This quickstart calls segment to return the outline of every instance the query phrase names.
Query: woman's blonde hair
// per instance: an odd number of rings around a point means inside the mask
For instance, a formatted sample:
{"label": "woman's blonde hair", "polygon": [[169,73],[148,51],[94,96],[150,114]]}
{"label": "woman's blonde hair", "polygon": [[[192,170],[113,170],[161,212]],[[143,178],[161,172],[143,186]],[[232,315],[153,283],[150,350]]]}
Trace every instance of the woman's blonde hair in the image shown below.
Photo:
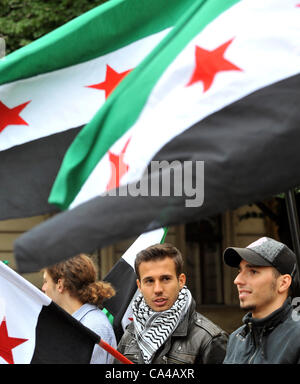
{"label": "woman's blonde hair", "polygon": [[68,291],[71,296],[77,298],[83,303],[88,303],[93,304],[101,308],[105,299],[109,299],[115,295],[115,291],[109,282],[96,281],[97,274],[95,265],[90,257],[84,254],[80,254],[72,258],[54,265],[45,269],[55,283],[57,283],[59,279],[63,279],[64,288]]}

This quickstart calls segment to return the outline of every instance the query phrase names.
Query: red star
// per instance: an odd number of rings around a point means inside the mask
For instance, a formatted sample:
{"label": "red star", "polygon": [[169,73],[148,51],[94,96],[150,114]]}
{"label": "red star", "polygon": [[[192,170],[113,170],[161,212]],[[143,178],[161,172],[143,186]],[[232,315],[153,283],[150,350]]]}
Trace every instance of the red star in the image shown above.
{"label": "red star", "polygon": [[106,76],[105,81],[102,82],[98,84],[88,86],[88,87],[106,91],[105,92],[105,98],[107,99],[110,94],[116,87],[121,81],[132,69],[119,73],[117,72],[112,68],[108,65],[106,67]]}
{"label": "red star", "polygon": [[9,338],[8,333],[5,319],[4,318],[0,326],[0,356],[4,358],[9,364],[14,364],[12,349],[28,340],[29,339],[25,339],[10,337]]}
{"label": "red star", "polygon": [[27,102],[15,107],[11,109],[4,104],[0,101],[0,132],[9,125],[28,125],[28,123],[22,119],[19,115],[24,108],[31,102],[29,101]]}
{"label": "red star", "polygon": [[130,140],[130,137],[127,141],[120,154],[118,155],[115,154],[110,151],[108,152],[109,158],[109,160],[111,164],[111,176],[108,184],[107,185],[106,190],[109,190],[113,188],[117,188],[120,184],[120,181],[122,177],[126,174],[129,168],[129,167],[124,161],[124,156],[128,145]]}
{"label": "red star", "polygon": [[195,51],[195,56],[196,64],[195,69],[190,80],[186,86],[189,86],[197,82],[203,82],[203,91],[206,92],[211,86],[213,82],[215,77],[218,72],[235,70],[240,71],[242,70],[224,58],[225,51],[232,42],[233,38],[225,43],[215,49],[211,51],[202,48],[197,45]]}

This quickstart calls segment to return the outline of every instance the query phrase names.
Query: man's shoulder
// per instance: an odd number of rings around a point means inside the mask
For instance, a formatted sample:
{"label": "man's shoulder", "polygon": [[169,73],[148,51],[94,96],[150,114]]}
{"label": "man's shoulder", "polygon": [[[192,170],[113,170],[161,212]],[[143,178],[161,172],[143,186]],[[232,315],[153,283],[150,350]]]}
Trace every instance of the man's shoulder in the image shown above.
{"label": "man's shoulder", "polygon": [[222,334],[226,334],[226,332],[220,327],[212,321],[200,313],[199,312],[195,312],[193,318],[194,324],[199,327],[206,331],[211,337],[214,337],[218,336]]}
{"label": "man's shoulder", "polygon": [[248,334],[247,329],[245,324],[242,325],[236,329],[232,331],[233,332],[229,334],[229,338],[228,343],[236,342],[238,340],[240,341],[245,339],[247,335]]}
{"label": "man's shoulder", "polygon": [[133,321],[129,323],[124,330],[124,332],[120,340],[120,343],[128,343],[128,340],[132,340],[130,339],[134,338],[134,323]]}
{"label": "man's shoulder", "polygon": [[287,319],[278,325],[278,329],[286,335],[286,337],[291,336],[289,337],[299,339],[300,335],[300,317],[299,312],[298,312],[294,309],[290,311],[289,316],[286,318]]}
{"label": "man's shoulder", "polygon": [[131,321],[127,326],[126,324],[125,331],[129,333],[133,333],[134,331],[134,321]]}

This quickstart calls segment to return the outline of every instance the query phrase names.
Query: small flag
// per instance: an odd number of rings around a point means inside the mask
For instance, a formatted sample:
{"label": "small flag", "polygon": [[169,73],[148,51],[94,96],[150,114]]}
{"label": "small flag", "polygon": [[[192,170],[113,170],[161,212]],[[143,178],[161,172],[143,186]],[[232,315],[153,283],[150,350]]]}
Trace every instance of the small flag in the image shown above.
{"label": "small flag", "polygon": [[95,343],[99,343],[100,337],[84,326],[52,301],[38,289],[14,271],[3,263],[0,263],[0,363],[7,364],[32,364],[36,363],[43,364],[65,364],[89,364]]}

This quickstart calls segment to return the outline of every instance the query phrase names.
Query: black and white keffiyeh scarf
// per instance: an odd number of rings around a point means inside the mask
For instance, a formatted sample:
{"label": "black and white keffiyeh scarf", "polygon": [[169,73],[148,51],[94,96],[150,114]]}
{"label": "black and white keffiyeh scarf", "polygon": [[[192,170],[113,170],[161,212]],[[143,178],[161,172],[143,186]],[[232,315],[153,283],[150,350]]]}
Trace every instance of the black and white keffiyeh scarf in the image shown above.
{"label": "black and white keffiyeh scarf", "polygon": [[135,330],[135,336],[143,357],[145,363],[150,364],[155,353],[166,341],[176,328],[187,312],[191,303],[191,293],[185,285],[180,291],[177,299],[171,308],[165,311],[159,312],[153,311],[146,303],[141,293],[134,301],[132,305],[133,315]]}

